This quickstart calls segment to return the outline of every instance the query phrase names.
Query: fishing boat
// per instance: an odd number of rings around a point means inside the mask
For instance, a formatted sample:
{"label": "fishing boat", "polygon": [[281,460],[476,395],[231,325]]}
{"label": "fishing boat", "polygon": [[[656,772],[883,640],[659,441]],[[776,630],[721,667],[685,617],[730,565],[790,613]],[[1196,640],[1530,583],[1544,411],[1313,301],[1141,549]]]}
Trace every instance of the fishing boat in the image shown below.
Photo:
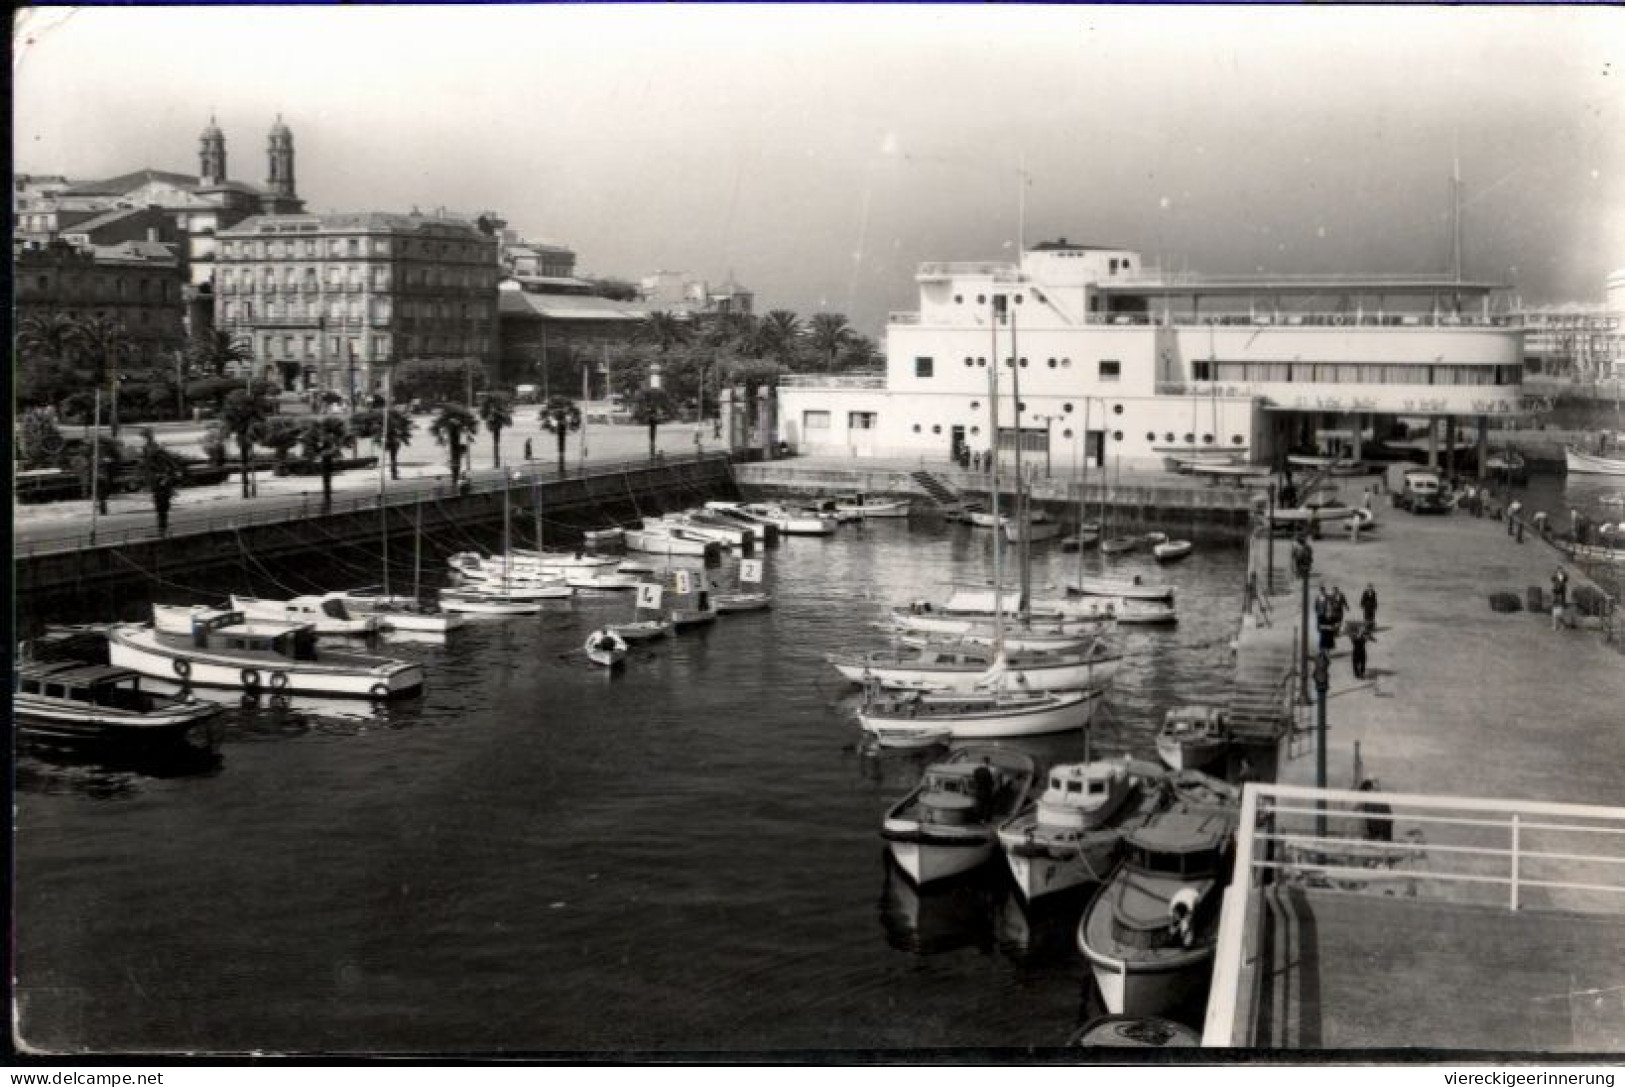
{"label": "fishing boat", "polygon": [[909,499],[889,500],[880,500],[861,493],[850,496],[843,496],[836,499],[835,506],[837,512],[855,514],[862,519],[905,519],[911,515],[912,505]]}
{"label": "fishing boat", "polygon": [[319,636],[365,636],[377,631],[378,623],[374,616],[352,616],[342,601],[331,596],[297,596],[285,601],[263,599],[232,594],[230,598],[232,608],[243,613],[248,619],[261,619],[310,624]]}
{"label": "fishing boat", "polygon": [[386,594],[364,590],[328,592],[325,598],[338,601],[350,612],[375,618],[379,631],[444,634],[463,625],[463,621],[459,616],[446,613],[432,604],[425,604],[413,597]]}
{"label": "fishing boat", "polygon": [[1594,474],[1610,476],[1625,476],[1625,456],[1603,456],[1584,452],[1574,447],[1570,446],[1565,448],[1566,470],[1572,474]]}
{"label": "fishing boat", "polygon": [[1214,954],[1223,886],[1229,877],[1228,856],[1239,813],[1234,791],[1216,781],[1212,791],[1229,790],[1205,803],[1178,792],[1172,806],[1156,813],[1125,836],[1123,858],[1108,883],[1096,895],[1078,926],[1077,943],[1091,968],[1109,1013],[1157,1016],[1183,1005],[1206,985]]}
{"label": "fishing boat", "polygon": [[1188,540],[1167,540],[1152,546],[1153,554],[1156,560],[1161,563],[1167,563],[1177,561],[1187,557],[1193,552],[1193,543]]}
{"label": "fishing boat", "polygon": [[1087,727],[1102,693],[1099,689],[1086,691],[1025,693],[998,690],[969,694],[936,693],[911,691],[889,695],[878,694],[868,698],[858,712],[860,726],[884,744],[886,735],[899,729],[933,728],[947,731],[952,739],[997,739],[1072,731]]}
{"label": "fishing boat", "polygon": [[417,694],[423,686],[422,665],[357,653],[317,648],[315,628],[311,624],[266,620],[246,620],[242,612],[219,609],[194,618],[190,636],[166,634],[149,625],[115,624],[108,631],[110,663],[151,677],[199,686],[261,692],[389,699]]}
{"label": "fishing boat", "polygon": [[143,689],[141,674],[128,668],[74,661],[30,661],[17,663],[14,675],[13,719],[19,738],[54,744],[108,745],[129,748],[157,748],[202,740],[204,747],[213,742],[207,727],[223,707],[189,698],[169,697]]}
{"label": "fishing boat", "polygon": [[1126,756],[1116,759],[1057,765],[1049,770],[1047,786],[1035,804],[1016,814],[999,828],[999,841],[1019,891],[1028,902],[1088,883],[1104,882],[1113,871],[1123,837],[1132,829],[1142,825],[1163,803],[1161,768]]}
{"label": "fishing boat", "polygon": [[1156,739],[1156,749],[1163,762],[1174,770],[1194,770],[1210,765],[1228,749],[1230,738],[1225,712],[1217,707],[1186,706],[1169,710]]}
{"label": "fishing boat", "polygon": [[1007,652],[1001,660],[992,649],[929,647],[913,649],[829,653],[825,658],[843,677],[857,684],[874,683],[887,690],[942,691],[968,693],[989,688],[998,680],[1024,691],[1069,691],[1098,690],[1109,684],[1120,664],[1122,657],[1098,640],[1083,651],[1063,654]]}
{"label": "fishing boat", "polygon": [[611,628],[602,628],[591,632],[584,644],[584,651],[589,661],[603,667],[615,667],[623,662],[629,650],[627,641]]}
{"label": "fishing boat", "polygon": [[997,826],[1026,803],[1038,768],[1031,756],[1015,749],[990,745],[972,745],[953,750],[946,760],[928,765],[917,787],[887,811],[880,831],[897,866],[917,885],[924,885],[968,872],[991,858],[997,845]]}

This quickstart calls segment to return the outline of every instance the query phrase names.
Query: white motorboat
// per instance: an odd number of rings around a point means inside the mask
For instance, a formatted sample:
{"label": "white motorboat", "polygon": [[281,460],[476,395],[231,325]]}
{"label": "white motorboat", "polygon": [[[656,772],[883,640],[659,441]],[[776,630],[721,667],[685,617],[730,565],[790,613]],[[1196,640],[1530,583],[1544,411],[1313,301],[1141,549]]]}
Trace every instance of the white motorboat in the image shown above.
{"label": "white motorboat", "polygon": [[1571,446],[1565,448],[1565,456],[1567,472],[1575,474],[1594,474],[1610,476],[1625,476],[1625,455],[1605,456],[1586,453]]}
{"label": "white motorboat", "polygon": [[[735,549],[747,554],[754,551],[757,533],[743,526],[716,524],[684,514],[668,514],[654,520],[653,527],[658,528],[664,526],[679,530],[678,534],[713,541],[726,548]],[[649,519],[645,519],[644,524],[650,525]]]}
{"label": "white motorboat", "polygon": [[1026,804],[1037,770],[1032,757],[1016,749],[989,745],[972,745],[952,751],[946,760],[929,765],[916,788],[887,811],[881,833],[900,869],[918,886],[966,873],[991,858],[997,841],[996,826]]}
{"label": "white motorboat", "polygon": [[444,611],[460,614],[493,614],[498,615],[539,614],[542,606],[538,600],[507,595],[497,592],[487,592],[471,586],[459,589],[442,589],[440,595],[440,606]]}
{"label": "white motorboat", "polygon": [[1103,538],[1098,545],[1101,554],[1112,555],[1123,554],[1137,550],[1140,544],[1140,538],[1136,536],[1123,536],[1122,535]]}
{"label": "white motorboat", "polygon": [[[1066,529],[1060,522],[1046,520],[1029,522],[1025,533],[1027,543],[1043,542],[1061,537]],[[1002,528],[1008,541],[1018,544],[1022,543],[1023,532],[1018,524],[1007,521]]]}
{"label": "white motorboat", "polygon": [[686,511],[688,515],[704,523],[712,523],[738,527],[753,532],[758,543],[765,546],[777,544],[780,533],[777,525],[748,516],[738,509],[736,503],[710,503],[705,506]]}
{"label": "white motorboat", "polygon": [[655,555],[700,557],[710,565],[720,561],[721,546],[712,541],[677,535],[663,528],[626,529],[626,542],[628,550]]}
{"label": "white motorboat", "polygon": [[1131,831],[1124,839],[1124,859],[1088,908],[1077,929],[1077,945],[1090,964],[1107,1010],[1115,1014],[1157,1015],[1177,1008],[1205,985],[1214,955],[1227,856],[1239,813],[1234,791],[1215,781],[1216,791],[1229,790],[1224,799],[1204,804],[1181,798]]}
{"label": "white motorboat", "polygon": [[1174,770],[1194,770],[1210,765],[1228,749],[1230,738],[1225,712],[1215,707],[1185,706],[1169,710],[1156,739],[1156,749],[1163,762]]}
{"label": "white motorboat", "polygon": [[459,583],[452,590],[442,590],[442,605],[448,591],[464,597],[475,596],[510,599],[515,601],[536,602],[547,600],[569,599],[575,592],[562,575],[547,578],[503,577],[499,575],[471,575],[466,573],[459,576]]}
{"label": "white motorboat", "polygon": [[[894,627],[901,632],[977,637],[992,636],[996,617],[992,612],[964,612],[952,614],[943,613],[933,604],[921,601],[893,608],[890,614]],[[1031,616],[1016,629],[1018,634],[1053,635],[1087,635],[1110,628],[1116,621],[1114,603],[1109,605],[1098,615],[1059,616]],[[1007,613],[1004,617],[1007,624],[1015,622]]]}
{"label": "white motorboat", "polygon": [[374,617],[380,631],[444,634],[463,625],[463,620],[458,616],[446,613],[432,605],[424,605],[412,597],[357,591],[339,591],[326,594],[327,598],[339,601],[352,613]]}
{"label": "white motorboat", "polygon": [[884,743],[886,733],[901,729],[937,728],[947,730],[953,739],[995,739],[1078,730],[1087,727],[1102,693],[1098,691],[1020,693],[995,690],[972,694],[932,693],[915,691],[872,698],[857,712],[861,727]]}
{"label": "white motorboat", "polygon": [[[1006,539],[1016,540],[1016,536],[1011,536],[1009,530],[1019,528],[1019,517],[1006,514],[995,515],[989,511],[975,510],[966,514],[966,520],[975,527],[992,528],[996,525],[1007,530]],[[1054,523],[1047,512],[1043,510],[1030,510],[1027,516],[1029,528]]]}
{"label": "white motorboat", "polygon": [[213,737],[200,736],[223,707],[186,698],[168,697],[141,688],[142,675],[131,669],[74,661],[31,661],[16,664],[12,712],[18,737],[53,744],[109,745],[127,749],[148,749],[182,744],[200,738],[207,747]]}
{"label": "white motorboat", "polygon": [[108,630],[110,663],[156,678],[193,685],[257,692],[322,695],[382,699],[414,695],[424,686],[422,666],[381,657],[317,648],[315,628],[310,624],[268,620],[246,620],[241,612],[222,610],[194,617],[191,635],[167,635],[148,625],[116,624]]}
{"label": "white motorboat", "polygon": [[1153,546],[1153,555],[1158,562],[1165,563],[1177,561],[1187,557],[1193,552],[1193,543],[1188,540],[1167,540]]}
{"label": "white motorboat", "polygon": [[854,514],[863,519],[902,519],[910,516],[912,505],[909,499],[891,500],[879,500],[864,494],[851,495],[836,499],[835,508],[838,512]]}
{"label": "white motorboat", "polygon": [[[567,570],[594,570],[613,569],[621,562],[617,556],[587,554],[580,551],[564,551],[538,550],[515,547],[506,552],[510,563],[514,569],[539,569],[543,571],[556,572]],[[500,555],[486,561],[500,566],[502,559]]]}
{"label": "white motorboat", "polygon": [[221,610],[217,605],[171,605],[154,603],[152,607],[154,628],[160,633],[187,636],[191,635],[194,619],[201,617],[211,617],[218,614]]}
{"label": "white motorboat", "polygon": [[265,599],[232,594],[230,598],[232,608],[243,613],[249,619],[263,619],[312,625],[318,636],[367,636],[378,630],[378,621],[374,616],[352,616],[342,600],[327,596],[306,595],[294,597],[286,601]]}
{"label": "white motorboat", "polygon": [[892,749],[917,750],[950,743],[951,737],[951,729],[928,726],[914,729],[902,728],[892,729],[880,734],[865,733],[866,739],[877,747]]}
{"label": "white motorboat", "polygon": [[1098,596],[1145,600],[1173,600],[1174,588],[1166,583],[1146,583],[1136,574],[1131,578],[1093,577],[1081,577],[1066,586],[1067,593],[1085,596]]}
{"label": "white motorboat", "polygon": [[635,591],[642,582],[642,575],[615,570],[591,569],[593,570],[572,570],[564,572],[564,584],[570,588],[579,592],[599,593]]}
{"label": "white motorboat", "polygon": [[888,690],[944,691],[966,693],[989,689],[1002,680],[1009,689],[1029,691],[1064,691],[1101,690],[1112,681],[1122,658],[1098,640],[1084,651],[1062,654],[1008,652],[1002,661],[991,651],[972,648],[956,649],[933,647],[916,649],[829,653],[825,658],[845,679],[858,684],[874,683]]}
{"label": "white motorboat", "polygon": [[1117,759],[1058,765],[1049,770],[1047,786],[1035,805],[1023,810],[999,828],[999,840],[1019,892],[1028,902],[1087,883],[1103,882],[1112,874],[1124,834],[1145,822],[1163,803],[1161,767],[1124,757]]}
{"label": "white motorboat", "polygon": [[612,628],[602,628],[591,632],[584,644],[584,651],[588,659],[593,663],[603,667],[615,667],[623,662],[629,650],[628,642]]}

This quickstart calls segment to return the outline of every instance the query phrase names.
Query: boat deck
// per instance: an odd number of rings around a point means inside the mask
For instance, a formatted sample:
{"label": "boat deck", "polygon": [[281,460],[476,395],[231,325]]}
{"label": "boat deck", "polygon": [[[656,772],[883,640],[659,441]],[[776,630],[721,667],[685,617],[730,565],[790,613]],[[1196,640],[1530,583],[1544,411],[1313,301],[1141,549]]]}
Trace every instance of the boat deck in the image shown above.
{"label": "boat deck", "polygon": [[1255,893],[1255,906],[1263,908],[1262,941],[1256,963],[1258,1003],[1253,1037],[1236,1044],[1288,1049],[1411,1048],[1538,1053],[1625,1052],[1625,916],[1593,916],[1529,911],[1328,889],[1269,889]]}

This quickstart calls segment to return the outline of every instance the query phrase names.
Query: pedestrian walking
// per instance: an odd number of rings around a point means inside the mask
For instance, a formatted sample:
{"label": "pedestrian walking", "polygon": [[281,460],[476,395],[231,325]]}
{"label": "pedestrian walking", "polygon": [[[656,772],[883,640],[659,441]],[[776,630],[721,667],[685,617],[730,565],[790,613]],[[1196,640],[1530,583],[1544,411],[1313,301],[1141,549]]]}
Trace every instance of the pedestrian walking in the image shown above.
{"label": "pedestrian walking", "polygon": [[1552,628],[1555,632],[1562,627],[1566,611],[1567,584],[1568,580],[1565,572],[1560,568],[1554,572],[1551,580],[1552,586]]}
{"label": "pedestrian walking", "polygon": [[1354,544],[1358,544],[1363,520],[1361,513],[1357,512],[1348,519],[1348,529],[1350,542]]}
{"label": "pedestrian walking", "polygon": [[1367,643],[1376,640],[1369,627],[1362,623],[1350,623],[1348,632],[1351,644],[1351,662],[1353,674],[1356,679],[1365,679],[1367,667]]}
{"label": "pedestrian walking", "polygon": [[1360,598],[1360,603],[1365,624],[1374,630],[1375,626],[1378,607],[1378,596],[1372,584],[1368,583]]}
{"label": "pedestrian walking", "polygon": [[526,438],[524,445],[523,454],[524,460],[528,462],[532,460],[532,439]]}
{"label": "pedestrian walking", "polygon": [[1515,524],[1521,525],[1521,518],[1522,502],[1515,499],[1507,508],[1507,535],[1514,536]]}

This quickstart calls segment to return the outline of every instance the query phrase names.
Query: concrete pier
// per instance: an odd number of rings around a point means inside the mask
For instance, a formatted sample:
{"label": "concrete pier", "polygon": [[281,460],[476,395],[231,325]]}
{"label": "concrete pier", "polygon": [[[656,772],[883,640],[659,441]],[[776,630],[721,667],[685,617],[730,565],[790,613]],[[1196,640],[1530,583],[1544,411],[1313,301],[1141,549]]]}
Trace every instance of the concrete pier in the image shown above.
{"label": "concrete pier", "polygon": [[[1317,790],[1317,705],[1298,705],[1280,744],[1274,784],[1248,789],[1235,877],[1227,894],[1205,1043],[1268,1048],[1411,1048],[1488,1053],[1620,1052],[1625,1044],[1625,796],[1618,769],[1625,761],[1625,655],[1596,629],[1554,627],[1550,611],[1495,613],[1489,594],[1549,587],[1552,572],[1564,566],[1574,587],[1586,577],[1532,532],[1516,543],[1503,522],[1457,514],[1425,517],[1383,508],[1376,531],[1355,541],[1330,529],[1314,546],[1311,601],[1322,585],[1341,587],[1357,620],[1360,593],[1370,583],[1380,600],[1365,679],[1353,677],[1346,636],[1331,657],[1325,737],[1326,794]],[[1268,593],[1263,539],[1250,556],[1266,603],[1253,609],[1238,639],[1238,663],[1272,661],[1288,685],[1299,654],[1303,585],[1290,573],[1290,542],[1276,540],[1273,594]],[[1383,804],[1375,839],[1366,803]],[[1366,778],[1378,782],[1376,794],[1348,792]]]}

